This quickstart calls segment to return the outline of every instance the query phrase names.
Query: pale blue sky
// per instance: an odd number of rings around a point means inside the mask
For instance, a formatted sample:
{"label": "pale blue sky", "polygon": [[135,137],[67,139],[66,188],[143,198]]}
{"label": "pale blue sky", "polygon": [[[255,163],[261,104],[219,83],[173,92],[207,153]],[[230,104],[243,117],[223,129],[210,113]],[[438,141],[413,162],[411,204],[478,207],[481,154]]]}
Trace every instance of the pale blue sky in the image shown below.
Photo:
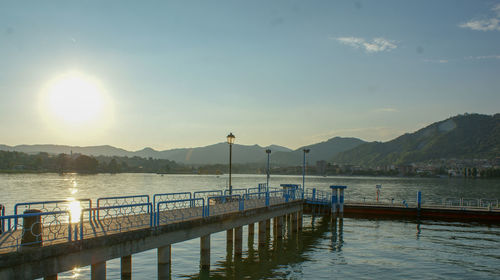
{"label": "pale blue sky", "polygon": [[[133,150],[149,146],[159,150],[180,147],[202,146],[223,141],[230,131],[235,134],[237,143],[266,145],[277,144],[295,148],[337,136],[351,136],[370,141],[386,141],[434,122],[463,112],[498,113],[500,105],[500,1],[78,1],[0,1],[0,143],[11,145],[46,143],[74,145],[94,145],[107,144]],[[102,126],[62,124],[56,125],[43,119],[48,110],[40,107],[40,95],[48,82],[69,71],[76,71],[97,80],[111,105],[101,118]]]}

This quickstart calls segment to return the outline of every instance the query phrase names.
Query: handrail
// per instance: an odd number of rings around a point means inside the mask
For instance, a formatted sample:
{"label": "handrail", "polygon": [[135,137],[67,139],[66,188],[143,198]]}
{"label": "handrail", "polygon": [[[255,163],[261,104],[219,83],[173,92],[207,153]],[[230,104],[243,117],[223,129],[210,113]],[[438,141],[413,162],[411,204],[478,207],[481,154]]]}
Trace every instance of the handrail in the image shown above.
{"label": "handrail", "polygon": [[201,216],[205,218],[205,200],[202,198],[194,198],[190,199],[182,199],[178,200],[162,201],[158,202],[156,209],[155,216],[155,225],[159,227],[160,223],[161,205],[165,205],[174,204],[174,208],[176,204],[186,204],[190,207],[179,208],[169,209],[165,211],[174,210],[196,208],[197,203],[195,202],[200,202],[201,200]]}

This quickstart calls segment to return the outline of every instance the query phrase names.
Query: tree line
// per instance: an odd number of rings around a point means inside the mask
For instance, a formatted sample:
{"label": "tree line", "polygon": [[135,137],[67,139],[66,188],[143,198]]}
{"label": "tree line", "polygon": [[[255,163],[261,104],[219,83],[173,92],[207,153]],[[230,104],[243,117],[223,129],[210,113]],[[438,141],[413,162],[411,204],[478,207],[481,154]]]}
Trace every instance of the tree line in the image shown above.
{"label": "tree line", "polygon": [[87,173],[110,173],[133,172],[160,173],[189,173],[193,170],[189,167],[180,165],[171,160],[134,157],[114,157],[100,156],[96,157],[79,154],[62,154],[54,155],[43,152],[36,154],[29,154],[20,152],[0,151],[0,171],[5,173],[26,172],[51,172],[64,173],[68,172]]}

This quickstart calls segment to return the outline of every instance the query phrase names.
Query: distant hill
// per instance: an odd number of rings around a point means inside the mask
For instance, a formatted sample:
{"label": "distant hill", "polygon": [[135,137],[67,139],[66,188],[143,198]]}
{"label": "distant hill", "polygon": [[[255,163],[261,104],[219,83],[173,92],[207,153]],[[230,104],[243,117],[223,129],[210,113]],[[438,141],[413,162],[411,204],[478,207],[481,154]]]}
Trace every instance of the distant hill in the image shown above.
{"label": "distant hill", "polygon": [[343,164],[352,164],[366,166],[378,166],[394,164],[406,164],[444,158],[492,158],[500,156],[500,114],[492,115],[466,114],[453,117],[430,125],[413,133],[408,133],[387,142],[372,142],[363,144],[353,149],[338,154],[332,157],[331,161]]}
{"label": "distant hill", "polygon": [[303,149],[310,149],[310,151],[307,155],[307,160],[310,164],[314,164],[318,161],[323,160],[329,161],[331,158],[339,153],[352,149],[366,142],[357,138],[349,138],[335,137],[326,141],[302,147],[299,148],[291,152],[278,152],[272,154],[272,161],[280,165],[301,165],[303,161]]}
{"label": "distant hill", "polygon": [[[136,156],[146,158],[165,159],[172,160],[179,163],[194,164],[227,164],[229,156],[228,143],[222,142],[215,144],[203,147],[174,149],[161,151],[158,151],[148,147],[138,151],[128,151],[107,145],[83,147],[58,145],[20,145],[12,147],[4,145],[0,145],[0,150],[25,152],[30,154],[42,152],[53,154],[65,153],[70,154],[71,152],[94,156],[122,156],[132,157]],[[312,150],[307,157],[308,163],[313,164],[319,160],[327,160],[338,153],[352,148],[365,142],[355,138],[344,138],[336,137],[324,142],[311,145],[294,150],[282,146],[274,145],[263,147],[256,145],[245,145],[233,144],[233,163],[257,163],[267,161],[266,149],[272,149],[271,160],[274,165],[302,165],[302,148],[308,148]]]}

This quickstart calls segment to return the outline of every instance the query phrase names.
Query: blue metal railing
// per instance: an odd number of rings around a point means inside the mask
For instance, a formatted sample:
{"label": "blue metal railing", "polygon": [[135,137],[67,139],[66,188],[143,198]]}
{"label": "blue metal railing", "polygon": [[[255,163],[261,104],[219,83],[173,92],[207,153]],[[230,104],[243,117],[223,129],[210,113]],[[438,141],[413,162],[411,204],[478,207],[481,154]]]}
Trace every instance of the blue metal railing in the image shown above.
{"label": "blue metal railing", "polygon": [[[156,207],[157,203],[163,201],[181,200],[186,199],[191,199],[192,197],[192,193],[190,192],[178,192],[174,193],[170,193],[154,194],[153,197],[153,207]],[[154,215],[154,224],[156,224],[156,215]]]}
{"label": "blue metal railing", "polygon": [[205,217],[205,202],[203,198],[195,198],[191,199],[185,199],[165,201],[158,202],[155,213],[155,225],[158,226],[164,221],[163,225],[170,221],[174,221],[183,220],[187,218],[201,217]]}
{"label": "blue metal railing", "polygon": [[[289,189],[269,188],[264,184],[257,188],[241,189],[233,189],[233,195],[228,195],[228,191],[216,190],[154,194],[152,204],[149,195],[115,196],[98,198],[94,208],[91,199],[77,199],[78,203],[86,202],[84,207],[78,213],[80,220],[75,222],[71,220],[70,200],[59,200],[19,203],[15,205],[14,210],[15,215],[5,217],[5,208],[1,208],[0,247],[5,245],[6,234],[18,230],[18,220],[24,217],[40,215],[45,216],[64,214],[64,218],[57,217],[58,229],[68,226],[64,233],[69,241],[80,240],[90,236],[98,236],[148,227],[152,228],[166,223],[198,217],[204,217],[234,212],[288,202],[300,198],[301,189]],[[23,206],[27,209],[37,208],[42,213],[26,214],[17,214]],[[8,243],[14,247],[20,246],[18,241]],[[45,238],[44,241],[55,240],[53,235],[52,238]],[[47,211],[56,209],[65,211]],[[57,239],[62,235],[59,231]]]}
{"label": "blue metal railing", "polygon": [[243,211],[244,207],[243,200],[241,195],[221,195],[219,196],[211,196],[207,198],[206,209],[206,213],[205,213],[207,217],[213,214],[223,214],[231,212],[239,211]]}
{"label": "blue metal railing", "polygon": [[221,196],[223,195],[223,191],[221,190],[208,190],[204,191],[197,191],[193,192],[193,198],[207,198],[210,196]]}
{"label": "blue metal railing", "polygon": [[[2,225],[2,231],[0,235],[0,249],[13,248],[19,248],[22,246],[27,246],[41,244],[44,242],[50,242],[58,240],[66,240],[71,243],[72,239],[72,230],[71,215],[71,211],[54,211],[52,212],[47,212],[31,213],[11,215],[4,215],[0,216],[0,222]],[[40,223],[40,232],[32,234],[32,227],[28,230],[24,230],[22,225],[21,227],[18,221],[19,219],[34,218],[39,217],[35,223]],[[35,241],[23,243],[24,235],[26,234],[31,234],[35,239]]]}
{"label": "blue metal railing", "polygon": [[[138,203],[136,204],[132,204],[111,206],[107,206],[85,209],[81,209],[80,224],[80,239],[84,239],[88,230],[91,230],[95,235],[113,233],[127,231],[131,229],[136,229],[148,227],[153,227],[153,219],[154,211],[152,203]],[[86,212],[87,214],[92,221],[88,226],[85,225],[84,220]]]}
{"label": "blue metal railing", "polygon": [[[243,195],[247,193],[248,193],[248,189],[241,189],[243,188],[235,189],[233,187],[232,192],[233,196],[235,194]],[[224,195],[230,195],[230,190],[226,189],[225,191],[224,189]]]}
{"label": "blue metal railing", "polygon": [[41,201],[33,202],[28,202],[18,203],[14,205],[14,215],[18,215],[21,207],[26,208],[23,210],[33,209],[35,206],[37,210],[44,212],[70,211],[70,205],[73,201],[77,201],[81,204],[83,202],[87,202],[90,209],[92,207],[92,203],[91,199],[84,198],[86,199],[64,200]]}

